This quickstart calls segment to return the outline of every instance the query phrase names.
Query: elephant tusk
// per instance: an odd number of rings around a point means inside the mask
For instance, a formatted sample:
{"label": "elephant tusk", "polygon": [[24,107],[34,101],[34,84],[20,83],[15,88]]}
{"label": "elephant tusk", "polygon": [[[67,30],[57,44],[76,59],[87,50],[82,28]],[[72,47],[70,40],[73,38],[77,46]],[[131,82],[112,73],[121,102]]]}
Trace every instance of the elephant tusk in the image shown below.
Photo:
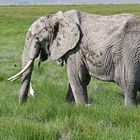
{"label": "elephant tusk", "polygon": [[13,76],[8,79],[8,80],[12,82],[13,81],[14,81],[19,78],[20,78],[22,74],[26,71],[33,62],[35,60],[30,60],[27,64],[20,72]]}
{"label": "elephant tusk", "polygon": [[[21,77],[21,75],[18,76],[13,78],[12,77],[8,79],[10,81],[12,82],[16,80]],[[12,78],[12,79],[11,79]]]}

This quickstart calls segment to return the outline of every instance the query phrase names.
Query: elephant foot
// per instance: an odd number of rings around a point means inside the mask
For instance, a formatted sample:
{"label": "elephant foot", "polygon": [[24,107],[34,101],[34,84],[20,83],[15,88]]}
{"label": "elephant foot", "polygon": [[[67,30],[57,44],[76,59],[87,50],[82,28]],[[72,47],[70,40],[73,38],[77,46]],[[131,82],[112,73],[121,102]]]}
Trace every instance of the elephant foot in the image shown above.
{"label": "elephant foot", "polygon": [[137,101],[133,99],[131,99],[125,98],[125,106],[136,106],[137,105]]}

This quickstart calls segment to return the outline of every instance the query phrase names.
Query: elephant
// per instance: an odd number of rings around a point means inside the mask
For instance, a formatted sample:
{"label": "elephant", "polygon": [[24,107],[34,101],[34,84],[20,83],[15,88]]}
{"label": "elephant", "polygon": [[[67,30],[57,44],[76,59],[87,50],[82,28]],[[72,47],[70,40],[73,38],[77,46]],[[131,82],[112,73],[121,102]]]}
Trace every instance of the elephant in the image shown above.
{"label": "elephant", "polygon": [[40,57],[40,61],[42,62],[46,60],[49,61],[59,61],[62,65],[65,63],[67,67],[68,82],[69,82],[67,95],[66,96],[67,101],[74,102],[77,104],[88,104],[87,84],[89,84],[91,77],[101,80],[110,82],[114,82],[122,88],[124,95],[124,105],[138,105],[137,92],[140,91],[140,22],[139,18],[132,14],[118,14],[109,16],[99,15],[92,14],[76,10],[70,10],[64,12],[60,11],[54,14],[39,17],[29,28],[26,35],[25,43],[22,60],[22,69],[20,72],[8,79],[9,80],[13,81],[17,79],[22,76],[23,80],[22,85],[20,91],[20,102],[26,102],[27,100],[28,94],[34,62],[37,57]]}

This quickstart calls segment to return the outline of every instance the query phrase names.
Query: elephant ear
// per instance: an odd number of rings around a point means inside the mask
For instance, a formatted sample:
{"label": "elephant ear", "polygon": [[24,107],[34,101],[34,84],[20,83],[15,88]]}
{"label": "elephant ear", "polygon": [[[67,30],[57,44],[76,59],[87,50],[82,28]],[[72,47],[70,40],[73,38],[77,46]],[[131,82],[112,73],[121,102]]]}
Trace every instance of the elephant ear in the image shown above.
{"label": "elephant ear", "polygon": [[53,60],[56,60],[60,58],[70,50],[74,48],[77,44],[79,40],[80,36],[80,32],[77,24],[65,15],[62,14],[62,17],[59,19],[58,20],[57,26],[55,30],[56,30],[55,36],[53,42],[51,46],[51,54],[50,58]]}

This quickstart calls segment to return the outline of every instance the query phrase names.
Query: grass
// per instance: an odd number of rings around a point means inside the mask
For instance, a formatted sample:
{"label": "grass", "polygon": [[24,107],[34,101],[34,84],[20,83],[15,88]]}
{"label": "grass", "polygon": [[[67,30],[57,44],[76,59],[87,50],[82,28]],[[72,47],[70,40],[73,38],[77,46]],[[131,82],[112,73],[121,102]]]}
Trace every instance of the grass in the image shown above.
{"label": "grass", "polygon": [[139,140],[140,136],[139,132],[140,128],[140,111],[139,107],[124,107],[122,93],[121,89],[114,84],[103,82],[93,79],[88,87],[89,99],[92,105],[90,106],[78,106],[66,103],[65,98],[68,82],[66,72],[66,67],[57,67],[55,63],[44,62],[39,70],[36,62],[32,78],[33,86],[35,90],[37,97],[33,98],[29,96],[28,104],[20,105],[18,101],[18,96],[21,83],[21,79],[13,83],[8,82],[7,78],[19,71],[21,67],[21,58],[24,42],[26,32],[31,23],[39,16],[49,14],[55,13],[60,10],[64,11],[74,9],[96,14],[110,15],[120,13],[131,13],[140,16],[140,5],[90,5],[56,6],[0,6],[0,140],[63,140],[67,139],[76,140]]}

